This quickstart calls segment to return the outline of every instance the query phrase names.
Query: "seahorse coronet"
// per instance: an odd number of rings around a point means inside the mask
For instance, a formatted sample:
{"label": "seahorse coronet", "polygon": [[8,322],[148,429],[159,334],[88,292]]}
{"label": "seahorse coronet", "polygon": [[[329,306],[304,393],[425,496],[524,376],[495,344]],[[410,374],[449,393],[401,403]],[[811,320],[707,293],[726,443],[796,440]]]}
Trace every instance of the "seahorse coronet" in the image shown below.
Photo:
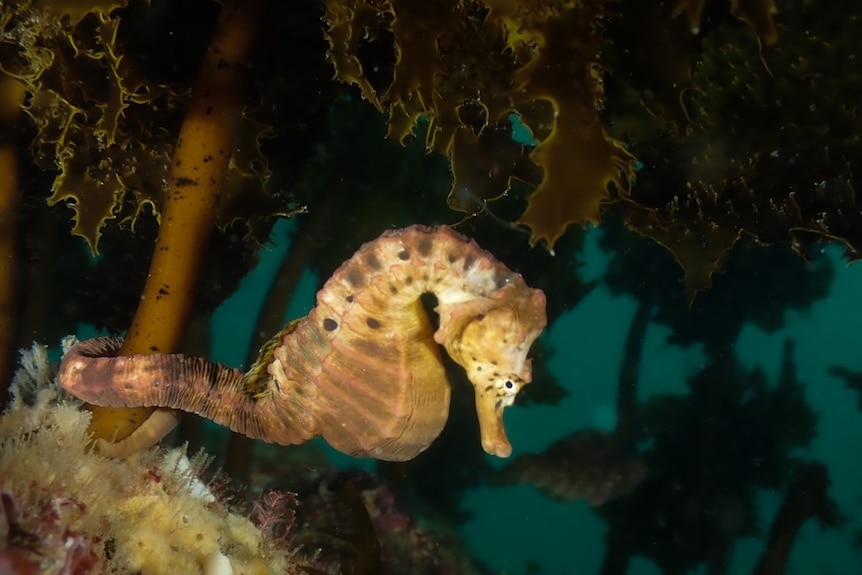
{"label": "seahorse coronet", "polygon": [[[64,356],[59,375],[60,384],[75,396],[95,405],[168,407],[196,413],[254,438],[284,444],[298,444],[318,435],[343,453],[389,460],[408,460],[427,448],[442,430],[448,417],[450,389],[440,354],[441,345],[455,362],[463,367],[474,388],[483,449],[491,454],[507,458],[512,450],[503,425],[503,410],[512,404],[518,391],[532,379],[529,349],[546,324],[544,293],[528,287],[523,279],[473,242],[447,227],[414,226],[389,231],[365,245],[337,269],[317,294],[317,304],[306,317],[293,321],[264,345],[257,361],[246,374],[199,358],[192,361],[181,353],[116,357],[121,339],[101,338],[79,342]],[[434,331],[420,298],[425,292],[436,295],[439,327]]]}

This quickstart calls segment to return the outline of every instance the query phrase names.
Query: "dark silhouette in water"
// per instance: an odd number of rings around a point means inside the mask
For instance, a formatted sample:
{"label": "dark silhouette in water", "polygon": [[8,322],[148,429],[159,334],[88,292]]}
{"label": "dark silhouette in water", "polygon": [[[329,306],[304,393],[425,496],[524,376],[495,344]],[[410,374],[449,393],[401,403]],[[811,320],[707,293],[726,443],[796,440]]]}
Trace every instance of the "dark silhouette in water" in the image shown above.
{"label": "dark silhouette in water", "polygon": [[614,435],[597,430],[585,429],[576,432],[555,442],[540,454],[519,455],[502,469],[495,480],[502,484],[528,483],[533,485],[548,497],[561,502],[568,502],[583,498],[596,506],[629,494],[644,480],[648,472],[646,465],[636,450],[617,441]]}

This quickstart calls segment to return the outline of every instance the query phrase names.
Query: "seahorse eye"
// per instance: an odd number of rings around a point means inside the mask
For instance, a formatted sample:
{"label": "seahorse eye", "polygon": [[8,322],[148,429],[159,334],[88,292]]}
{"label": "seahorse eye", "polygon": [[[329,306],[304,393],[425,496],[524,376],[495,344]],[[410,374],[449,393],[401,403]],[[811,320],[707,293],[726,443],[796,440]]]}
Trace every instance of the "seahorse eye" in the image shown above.
{"label": "seahorse eye", "polygon": [[507,398],[509,402],[511,402],[523,386],[523,382],[520,378],[513,374],[506,374],[497,380],[497,388],[499,394]]}

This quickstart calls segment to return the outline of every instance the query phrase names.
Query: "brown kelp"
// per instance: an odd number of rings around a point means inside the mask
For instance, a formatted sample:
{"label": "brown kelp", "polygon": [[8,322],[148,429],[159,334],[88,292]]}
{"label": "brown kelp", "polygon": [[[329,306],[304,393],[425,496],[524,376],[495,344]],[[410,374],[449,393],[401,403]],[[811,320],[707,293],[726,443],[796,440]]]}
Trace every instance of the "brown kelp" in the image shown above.
{"label": "brown kelp", "polygon": [[[791,2],[776,16],[774,3],[621,1],[570,2],[549,0],[532,3],[442,0],[424,3],[422,10],[396,1],[327,1],[326,25],[336,77],[357,87],[364,98],[388,116],[390,138],[403,142],[422,117],[430,123],[423,140],[428,150],[448,156],[453,174],[449,205],[472,214],[482,209],[488,201],[504,198],[517,179],[528,184],[533,192],[518,221],[532,229],[532,241],[545,240],[551,248],[568,224],[598,221],[601,214],[621,214],[628,226],[670,250],[684,270],[689,297],[706,287],[737,241],[748,234],[763,244],[790,240],[800,254],[813,239],[826,238],[843,242],[851,259],[857,251],[860,211],[852,195],[854,172],[845,162],[858,157],[858,118],[851,104],[828,105],[835,95],[852,99],[861,78],[851,62],[839,55],[858,51],[858,18],[833,23],[831,12],[802,2]],[[528,128],[533,141],[513,143],[514,124]]]}

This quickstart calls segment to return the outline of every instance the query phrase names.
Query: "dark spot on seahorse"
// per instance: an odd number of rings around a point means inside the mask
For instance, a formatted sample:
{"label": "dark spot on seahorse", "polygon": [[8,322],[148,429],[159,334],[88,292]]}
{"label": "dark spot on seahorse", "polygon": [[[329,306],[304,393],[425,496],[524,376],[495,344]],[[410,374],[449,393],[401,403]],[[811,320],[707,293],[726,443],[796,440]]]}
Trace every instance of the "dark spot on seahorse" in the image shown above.
{"label": "dark spot on seahorse", "polygon": [[394,285],[390,284],[389,286],[389,290],[392,295],[393,293],[393,295],[398,293],[398,288]]}
{"label": "dark spot on seahorse", "polygon": [[512,282],[512,278],[508,275],[495,275],[495,285],[497,289],[500,289]]}
{"label": "dark spot on seahorse", "polygon": [[381,325],[380,321],[375,318],[371,317],[367,318],[366,322],[369,328],[374,329],[378,329],[382,326]]}
{"label": "dark spot on seahorse", "polygon": [[500,409],[502,405],[502,399],[498,399],[495,403],[495,408],[494,406],[495,411],[500,410]]}
{"label": "dark spot on seahorse", "polygon": [[345,297],[347,298],[345,298],[348,303],[353,303],[354,299],[354,295],[352,294],[349,295]]}
{"label": "dark spot on seahorse", "polygon": [[337,327],[337,322],[331,318],[325,318],[323,321],[323,327],[325,330],[330,332],[335,330]]}
{"label": "dark spot on seahorse", "polygon": [[473,266],[476,260],[476,256],[473,254],[468,254],[465,258],[463,265],[463,269],[466,271],[467,270]]}
{"label": "dark spot on seahorse", "polygon": [[485,318],[485,314],[484,313],[480,313],[476,316],[476,320],[479,321],[483,320]]}
{"label": "dark spot on seahorse", "polygon": [[447,257],[450,264],[452,264],[456,262],[458,258],[457,259],[457,254],[453,253],[449,253]]}
{"label": "dark spot on seahorse", "polygon": [[406,285],[412,285],[413,281],[413,277],[411,276],[406,276],[404,279],[405,286]]}
{"label": "dark spot on seahorse", "polygon": [[486,386],[484,391],[489,391],[493,389],[493,385],[490,385]]}
{"label": "dark spot on seahorse", "polygon": [[402,249],[397,255],[398,258],[403,261],[406,261],[410,259],[410,253],[407,249]]}
{"label": "dark spot on seahorse", "polygon": [[175,185],[178,187],[183,187],[191,185],[196,185],[197,181],[187,177],[179,177],[175,179]]}
{"label": "dark spot on seahorse", "polygon": [[482,371],[482,367],[480,366],[476,366],[476,370],[477,372],[481,372]]}
{"label": "dark spot on seahorse", "polygon": [[347,270],[346,277],[347,281],[354,287],[361,287],[363,283],[364,277],[363,273],[359,268],[355,267],[351,267]]}
{"label": "dark spot on seahorse", "polygon": [[431,251],[433,246],[431,238],[424,235],[417,243],[417,249],[420,254],[425,257],[429,255]]}
{"label": "dark spot on seahorse", "polygon": [[365,261],[369,268],[373,271],[379,271],[382,269],[382,265],[377,257],[374,253],[370,253],[365,256]]}

